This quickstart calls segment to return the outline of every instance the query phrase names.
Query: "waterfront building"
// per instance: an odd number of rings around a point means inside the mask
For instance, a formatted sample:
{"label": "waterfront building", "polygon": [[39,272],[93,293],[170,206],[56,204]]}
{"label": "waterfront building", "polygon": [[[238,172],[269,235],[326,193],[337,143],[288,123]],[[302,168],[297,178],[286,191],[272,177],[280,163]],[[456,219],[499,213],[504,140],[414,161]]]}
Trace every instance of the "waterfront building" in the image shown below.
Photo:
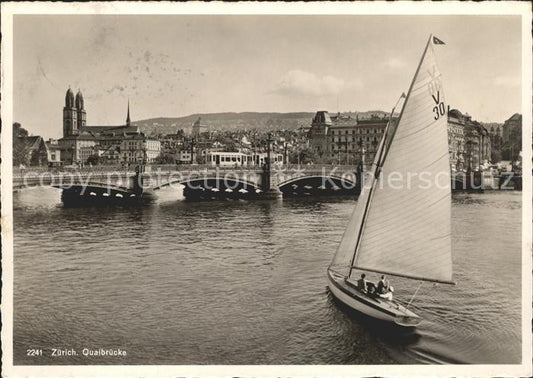
{"label": "waterfront building", "polygon": [[372,113],[366,116],[361,116],[358,114],[343,114],[339,113],[331,117],[327,111],[318,111],[312,121],[308,134],[310,142],[310,146],[322,159],[329,160],[337,159],[340,164],[356,164],[363,160],[363,153],[366,167],[372,162],[376,151],[383,134],[389,118],[384,113],[374,114]]}
{"label": "waterfront building", "polygon": [[502,133],[502,158],[505,160],[515,161],[519,158],[522,145],[522,114],[516,113],[504,122]]}
{"label": "waterfront building", "polygon": [[80,133],[68,135],[58,140],[61,151],[61,161],[65,164],[82,164],[86,162],[89,156],[90,156],[94,153],[95,147],[98,143],[97,137],[87,132],[82,132]]}
{"label": "waterfront building", "polygon": [[465,168],[465,150],[464,119],[462,113],[456,109],[448,110],[448,125],[447,123],[448,134],[449,152],[450,164],[452,171],[463,171]]}
{"label": "waterfront building", "polygon": [[480,159],[480,169],[488,169],[492,160],[491,161],[492,153],[492,149],[490,136],[489,131],[479,122],[475,120],[472,124],[476,131],[480,149],[479,153]]}
{"label": "waterfront building", "polygon": [[489,134],[491,145],[491,160],[494,164],[502,160],[502,144],[503,146],[502,139],[502,129],[501,125],[497,124],[496,125],[492,124],[490,127]]}
{"label": "waterfront building", "polygon": [[469,170],[479,170],[487,168],[492,159],[491,137],[488,131],[482,124],[475,120],[467,113],[463,114],[458,109],[452,109],[448,111],[448,135],[450,158],[450,165],[452,170],[462,171]]}
{"label": "waterfront building", "polygon": [[12,146],[13,150],[13,166],[26,166],[30,165],[35,166],[51,166],[60,165],[60,149],[57,140],[51,139],[49,141],[45,141],[41,136],[30,136],[27,130],[23,128],[20,123],[16,122],[13,125],[13,142]]}
{"label": "waterfront building", "polygon": [[117,165],[122,163],[121,153],[121,149],[120,145],[110,145],[106,147],[101,145],[98,149],[97,153],[99,158],[99,163],[109,165]]}
{"label": "waterfront building", "polygon": [[[311,126],[308,132],[309,146],[319,155],[322,160],[346,164],[358,164],[364,156],[366,169],[373,160],[388,121],[388,116],[383,112],[377,112],[371,113],[366,116],[350,113],[331,115],[326,111],[318,111],[311,122]],[[492,159],[492,151],[491,136],[486,128],[479,122],[472,120],[471,115],[463,114],[458,109],[450,109],[448,113],[448,121],[447,126],[451,169],[461,171],[469,169],[475,170],[484,169]]]}
{"label": "waterfront building", "polygon": [[49,139],[49,141],[45,142],[45,148],[46,146],[48,165],[51,166],[57,166],[61,165],[61,149],[57,140],[53,139]]}
{"label": "waterfront building", "polygon": [[149,137],[142,133],[133,135],[127,135],[122,139],[121,146],[121,161],[127,163],[154,163],[161,151],[161,142],[155,138]]}

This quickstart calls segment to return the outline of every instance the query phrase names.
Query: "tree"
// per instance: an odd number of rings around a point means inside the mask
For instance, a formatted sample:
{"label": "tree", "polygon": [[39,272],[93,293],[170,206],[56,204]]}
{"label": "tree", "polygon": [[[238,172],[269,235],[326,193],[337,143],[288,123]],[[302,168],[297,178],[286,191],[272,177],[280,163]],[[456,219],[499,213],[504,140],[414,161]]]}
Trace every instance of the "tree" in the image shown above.
{"label": "tree", "polygon": [[27,137],[29,134],[27,130],[21,127],[21,124],[17,122],[16,122],[14,123],[13,124],[13,139],[15,136],[20,137]]}
{"label": "tree", "polygon": [[318,155],[313,149],[309,147],[305,147],[305,148],[296,151],[290,154],[290,161],[293,163],[307,164],[312,163],[316,163],[320,160]]}
{"label": "tree", "polygon": [[100,157],[96,154],[92,154],[94,155],[90,155],[87,159],[87,164],[96,165],[98,165],[100,161]]}
{"label": "tree", "polygon": [[13,146],[13,166],[25,165],[29,165],[30,161],[29,151],[28,147],[26,143],[26,139],[28,136],[28,132],[26,129],[22,128],[20,123],[15,122],[13,125],[13,132],[12,136]]}
{"label": "tree", "polygon": [[224,149],[228,152],[238,152],[238,149],[236,144],[233,140],[228,138],[229,139],[224,140],[223,144],[225,144],[226,148]]}
{"label": "tree", "polygon": [[156,164],[174,164],[176,161],[176,159],[174,155],[170,154],[161,154],[155,159]]}
{"label": "tree", "polygon": [[13,166],[25,165],[29,165],[29,150],[25,142],[25,137],[17,137],[13,136]]}
{"label": "tree", "polygon": [[499,150],[495,149],[492,149],[491,152],[491,162],[494,163],[500,162],[502,159],[502,154]]}

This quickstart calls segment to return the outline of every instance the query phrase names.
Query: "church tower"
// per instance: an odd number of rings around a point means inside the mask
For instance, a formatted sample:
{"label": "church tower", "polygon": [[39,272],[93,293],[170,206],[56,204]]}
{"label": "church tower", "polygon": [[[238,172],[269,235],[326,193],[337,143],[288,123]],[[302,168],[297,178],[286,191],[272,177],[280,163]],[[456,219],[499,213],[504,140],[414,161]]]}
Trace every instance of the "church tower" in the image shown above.
{"label": "church tower", "polygon": [[77,115],[77,111],[75,107],[74,95],[70,87],[66,93],[65,100],[65,105],[63,109],[63,138],[71,135],[76,135],[78,132]]}
{"label": "church tower", "polygon": [[192,130],[192,135],[198,137],[199,137],[200,133],[201,133],[201,129],[203,126],[201,123],[201,117],[200,117],[193,123]]}
{"label": "church tower", "polygon": [[86,112],[84,108],[84,101],[83,96],[80,90],[79,89],[77,95],[76,93],[75,104],[77,115],[77,122],[78,130],[86,126]]}
{"label": "church tower", "polygon": [[126,122],[126,126],[131,126],[130,113],[130,106],[129,101],[128,99],[127,115]]}
{"label": "church tower", "polygon": [[312,120],[311,127],[308,133],[308,136],[310,140],[310,145],[314,151],[315,151],[321,156],[328,151],[328,141],[329,129],[332,125],[332,121],[330,116],[327,111],[318,111]]}

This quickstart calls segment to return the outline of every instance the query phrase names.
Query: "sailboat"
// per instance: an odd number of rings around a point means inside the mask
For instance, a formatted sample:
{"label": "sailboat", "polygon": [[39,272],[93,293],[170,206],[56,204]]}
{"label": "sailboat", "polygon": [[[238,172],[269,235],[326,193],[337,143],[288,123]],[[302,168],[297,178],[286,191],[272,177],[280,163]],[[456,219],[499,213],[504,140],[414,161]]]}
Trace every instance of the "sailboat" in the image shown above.
{"label": "sailboat", "polygon": [[417,326],[423,319],[408,308],[411,302],[405,305],[394,299],[387,299],[375,294],[369,294],[358,289],[356,282],[362,272],[372,272],[418,280],[452,284],[451,225],[451,194],[446,105],[444,99],[441,74],[435,60],[434,45],[444,45],[441,40],[431,35],[427,43],[408,91],[397,119],[392,121],[393,109],[371,168],[365,174],[365,181],[354,211],[334,257],[328,269],[329,288],[333,296],[351,308],[374,318],[406,327]]}

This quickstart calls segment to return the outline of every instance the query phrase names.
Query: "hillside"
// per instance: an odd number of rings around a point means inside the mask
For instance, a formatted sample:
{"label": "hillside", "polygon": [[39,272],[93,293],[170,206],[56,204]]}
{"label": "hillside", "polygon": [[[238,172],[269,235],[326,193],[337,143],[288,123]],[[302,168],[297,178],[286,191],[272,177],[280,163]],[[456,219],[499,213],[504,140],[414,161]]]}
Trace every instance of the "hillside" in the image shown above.
{"label": "hillside", "polygon": [[[238,113],[228,112],[222,113],[194,114],[183,117],[161,117],[135,121],[133,123],[139,126],[144,133],[151,134],[165,134],[176,133],[177,129],[182,129],[187,133],[191,131],[192,124],[201,116],[201,123],[206,126],[211,130],[222,130],[226,131],[259,129],[265,131],[270,131],[282,129],[296,129],[303,126],[310,126],[313,117],[315,112],[274,113],[246,112]],[[364,117],[373,114],[386,115],[386,113],[381,111],[369,111],[367,112],[346,112],[342,114],[349,114],[353,116],[357,113]],[[331,116],[336,113],[330,112]]]}
{"label": "hillside", "polygon": [[161,117],[136,121],[132,122],[139,126],[141,130],[149,134],[164,134],[175,133],[178,129],[182,129],[186,132],[190,132],[193,123],[201,116],[201,124],[206,126],[212,130],[225,130],[223,131],[250,129],[258,129],[269,131],[279,129],[297,129],[298,127],[310,125],[314,113],[309,112],[293,113],[266,113],[247,112],[243,113],[224,113],[194,114],[183,117]]}

